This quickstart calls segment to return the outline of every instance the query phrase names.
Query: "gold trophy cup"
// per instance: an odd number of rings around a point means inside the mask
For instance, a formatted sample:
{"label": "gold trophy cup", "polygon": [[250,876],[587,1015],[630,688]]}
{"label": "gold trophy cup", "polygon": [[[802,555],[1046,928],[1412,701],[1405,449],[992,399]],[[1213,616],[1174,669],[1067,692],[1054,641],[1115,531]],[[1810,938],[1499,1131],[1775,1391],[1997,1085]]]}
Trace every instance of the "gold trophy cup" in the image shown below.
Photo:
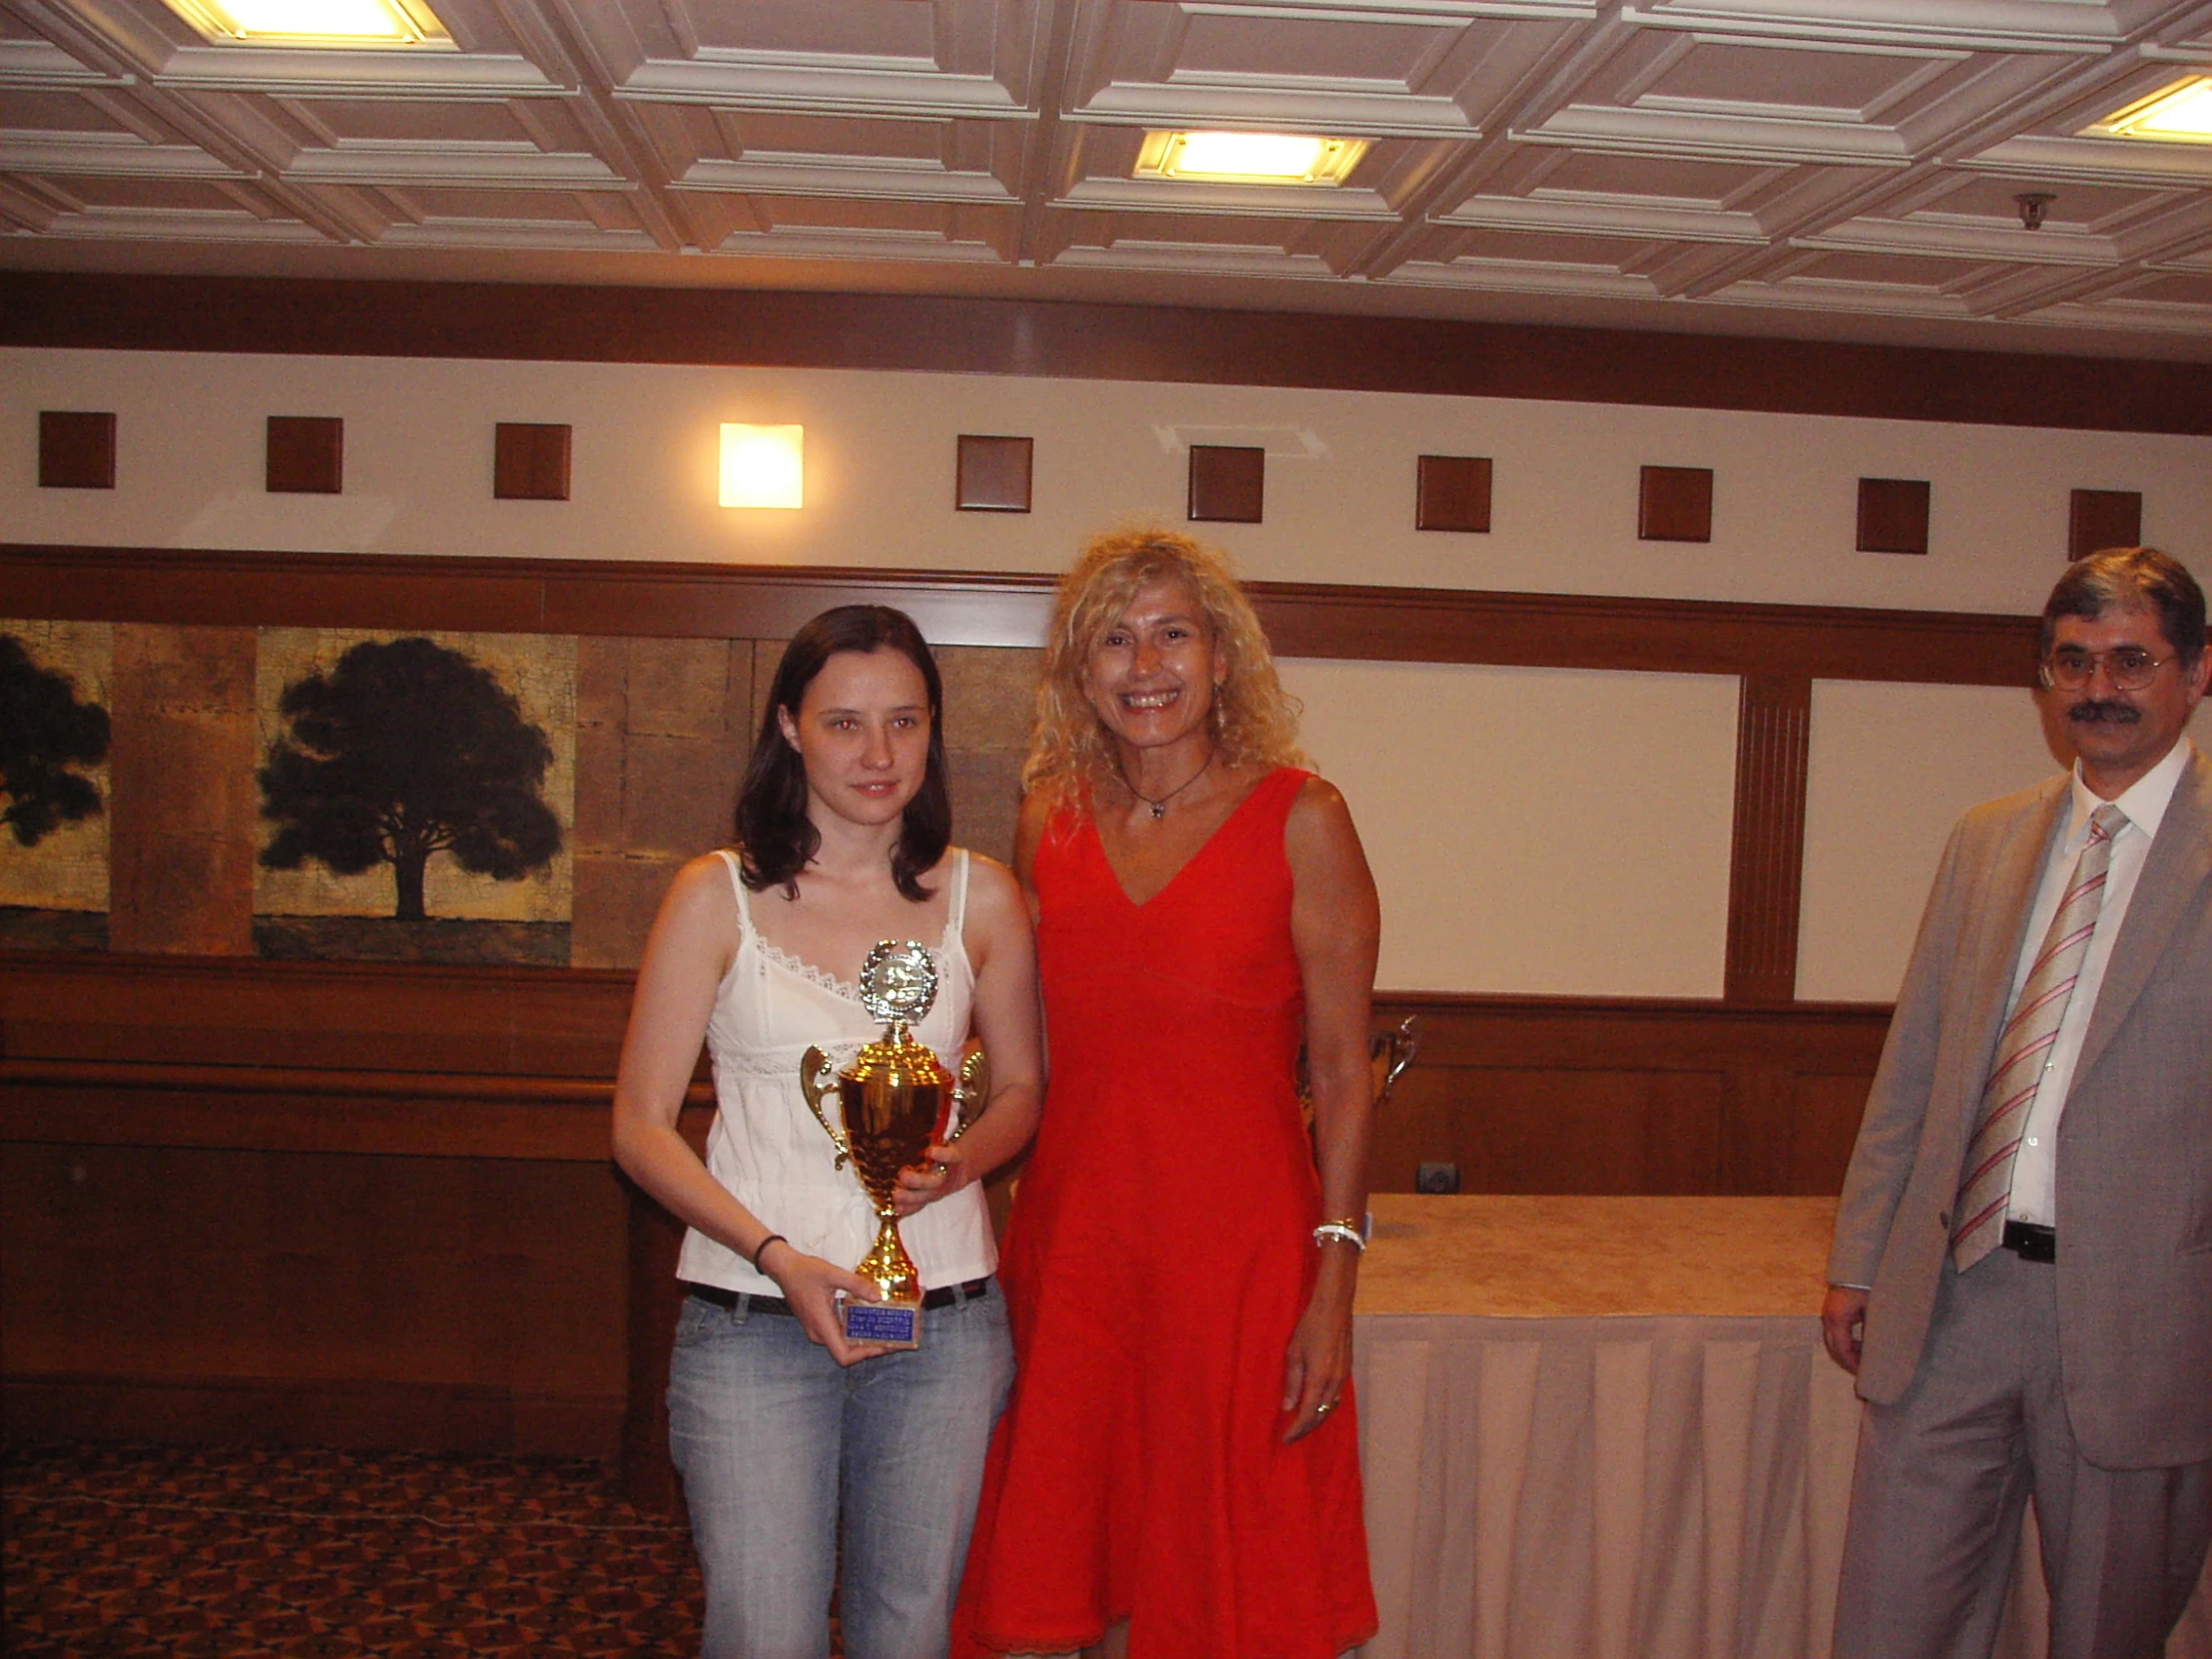
{"label": "gold trophy cup", "polygon": [[[820,1048],[810,1047],[802,1059],[801,1082],[807,1102],[836,1148],[835,1168],[851,1164],[873,1206],[879,1223],[873,1245],[853,1271],[878,1285],[883,1299],[873,1304],[849,1299],[839,1302],[840,1328],[848,1341],[911,1349],[920,1346],[922,1295],[916,1270],[901,1241],[893,1199],[900,1170],[919,1163],[927,1146],[956,1139],[988,1092],[988,1067],[981,1051],[969,1053],[955,1078],[928,1047],[914,1040],[909,1030],[932,1006],[938,982],[934,962],[921,943],[883,941],[872,947],[857,981],[863,1007],[887,1024],[882,1037],[864,1046],[848,1066],[839,1071]],[[838,1102],[841,1127],[831,1124],[823,1104],[833,1092]]]}

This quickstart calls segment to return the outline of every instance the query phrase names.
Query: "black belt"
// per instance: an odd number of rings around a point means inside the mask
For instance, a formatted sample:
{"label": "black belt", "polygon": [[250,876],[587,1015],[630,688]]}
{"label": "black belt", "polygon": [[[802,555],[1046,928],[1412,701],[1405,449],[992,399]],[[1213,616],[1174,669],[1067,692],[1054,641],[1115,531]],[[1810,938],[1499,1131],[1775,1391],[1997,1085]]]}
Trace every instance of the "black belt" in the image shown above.
{"label": "black belt", "polygon": [[[752,1313],[790,1317],[794,1314],[787,1299],[767,1295],[737,1292],[723,1288],[687,1282],[689,1294],[727,1311],[749,1302]],[[921,1307],[928,1312],[982,1298],[990,1288],[991,1280],[984,1276],[957,1285],[940,1287],[923,1292]]]}
{"label": "black belt", "polygon": [[2055,1228],[2008,1219],[2004,1224],[2001,1240],[2002,1246],[2013,1251],[2024,1261],[2053,1265],[2056,1259]]}

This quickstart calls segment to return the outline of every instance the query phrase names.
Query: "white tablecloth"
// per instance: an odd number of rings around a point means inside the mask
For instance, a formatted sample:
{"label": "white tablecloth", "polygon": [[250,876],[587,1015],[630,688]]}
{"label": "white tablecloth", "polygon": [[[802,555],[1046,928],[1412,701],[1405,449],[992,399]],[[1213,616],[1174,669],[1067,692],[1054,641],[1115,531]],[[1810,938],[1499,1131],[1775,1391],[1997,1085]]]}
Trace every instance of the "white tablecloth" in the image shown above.
{"label": "white tablecloth", "polygon": [[[1832,1199],[1414,1198],[1393,1194],[1376,1200],[1378,1235],[1363,1272],[1357,1370],[1368,1521],[1382,1628],[1366,1659],[1720,1659],[1731,1655],[1827,1656],[1859,1413],[1849,1380],[1822,1354],[1816,1317]],[[2001,1655],[2041,1659],[2042,1595],[2030,1521]],[[2212,1659],[2212,1591],[2201,1591],[2168,1649],[2169,1659]]]}

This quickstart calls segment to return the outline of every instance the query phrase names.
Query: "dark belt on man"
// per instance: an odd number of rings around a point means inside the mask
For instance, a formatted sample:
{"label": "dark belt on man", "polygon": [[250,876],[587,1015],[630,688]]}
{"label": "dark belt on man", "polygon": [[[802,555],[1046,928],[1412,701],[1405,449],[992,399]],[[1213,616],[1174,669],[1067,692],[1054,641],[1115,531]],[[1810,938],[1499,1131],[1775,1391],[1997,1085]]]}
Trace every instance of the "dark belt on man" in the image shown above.
{"label": "dark belt on man", "polygon": [[2055,1228],[2010,1219],[2003,1224],[2001,1243],[2004,1248],[2014,1251],[2023,1261],[2053,1265],[2056,1259]]}
{"label": "dark belt on man", "polygon": [[[685,1282],[689,1294],[722,1309],[733,1310],[748,1303],[752,1313],[793,1318],[793,1309],[786,1299],[767,1295],[737,1292],[723,1288]],[[933,1311],[982,1298],[990,1288],[991,1280],[985,1276],[952,1286],[940,1287],[923,1292],[921,1307],[926,1311]]]}

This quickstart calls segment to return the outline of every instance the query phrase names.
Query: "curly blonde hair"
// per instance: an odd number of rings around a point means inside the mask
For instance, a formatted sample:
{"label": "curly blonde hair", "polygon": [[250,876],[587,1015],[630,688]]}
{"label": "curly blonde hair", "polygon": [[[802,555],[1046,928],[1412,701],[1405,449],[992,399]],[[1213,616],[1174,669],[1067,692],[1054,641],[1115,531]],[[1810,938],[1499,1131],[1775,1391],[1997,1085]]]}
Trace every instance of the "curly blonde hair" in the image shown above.
{"label": "curly blonde hair", "polygon": [[1227,667],[1226,678],[1214,696],[1209,720],[1217,754],[1231,767],[1303,765],[1296,738],[1300,704],[1283,690],[1260,622],[1221,552],[1186,535],[1150,525],[1113,531],[1090,542],[1058,584],[1037,699],[1037,718],[1021,783],[1055,810],[1078,803],[1086,785],[1119,777],[1109,736],[1083,689],[1082,678],[1091,651],[1146,584],[1159,580],[1180,580],[1194,593]]}

